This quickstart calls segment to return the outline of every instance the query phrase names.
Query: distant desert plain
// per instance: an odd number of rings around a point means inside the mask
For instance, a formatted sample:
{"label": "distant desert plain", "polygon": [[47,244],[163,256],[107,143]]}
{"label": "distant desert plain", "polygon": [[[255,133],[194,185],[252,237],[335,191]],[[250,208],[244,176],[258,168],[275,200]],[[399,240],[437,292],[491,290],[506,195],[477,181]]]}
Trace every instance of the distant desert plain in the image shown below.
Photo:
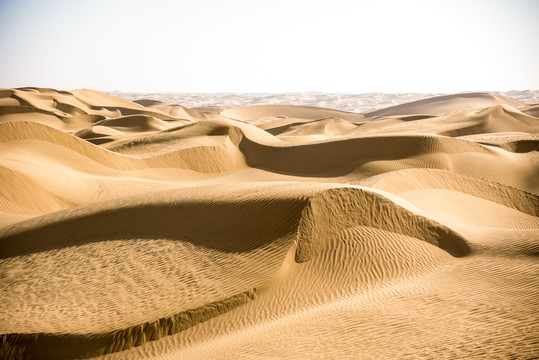
{"label": "distant desert plain", "polygon": [[65,91],[41,88],[0,89],[0,359],[9,359],[439,359],[539,359],[539,92],[432,94],[290,94],[152,95],[140,100],[137,94],[105,93],[92,90]]}

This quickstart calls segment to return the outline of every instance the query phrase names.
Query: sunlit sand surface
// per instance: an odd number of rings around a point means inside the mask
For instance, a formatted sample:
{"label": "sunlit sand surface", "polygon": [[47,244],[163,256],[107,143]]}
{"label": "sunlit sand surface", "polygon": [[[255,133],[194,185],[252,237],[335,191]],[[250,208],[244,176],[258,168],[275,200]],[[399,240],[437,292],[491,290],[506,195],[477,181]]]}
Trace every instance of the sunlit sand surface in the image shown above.
{"label": "sunlit sand surface", "polygon": [[[410,358],[440,359],[499,358],[530,359],[539,357],[539,106],[534,92],[511,98],[488,93],[470,93],[421,98],[376,95],[359,110],[347,97],[326,99],[334,108],[306,106],[298,94],[289,101],[300,105],[251,105],[239,95],[227,95],[234,104],[198,102],[187,107],[154,100],[128,100],[91,90],[62,91],[34,88],[0,90],[0,358],[11,359],[287,359],[375,359]],[[376,96],[384,100],[385,107],[376,106]]]}

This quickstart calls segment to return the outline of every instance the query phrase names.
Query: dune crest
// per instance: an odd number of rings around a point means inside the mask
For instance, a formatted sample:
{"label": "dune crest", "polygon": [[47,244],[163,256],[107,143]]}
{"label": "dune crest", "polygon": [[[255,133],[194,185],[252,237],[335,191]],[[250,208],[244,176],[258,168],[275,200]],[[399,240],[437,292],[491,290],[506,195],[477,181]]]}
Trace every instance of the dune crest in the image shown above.
{"label": "dune crest", "polygon": [[30,87],[0,91],[0,359],[70,359],[81,358],[121,359],[296,358],[389,358],[417,356],[428,358],[535,358],[538,353],[539,262],[539,122],[535,106],[496,94],[474,93],[437,96],[359,113],[315,106],[241,104],[238,97],[227,97],[237,105],[201,104],[195,108],[149,99],[131,101],[88,89],[68,91]]}

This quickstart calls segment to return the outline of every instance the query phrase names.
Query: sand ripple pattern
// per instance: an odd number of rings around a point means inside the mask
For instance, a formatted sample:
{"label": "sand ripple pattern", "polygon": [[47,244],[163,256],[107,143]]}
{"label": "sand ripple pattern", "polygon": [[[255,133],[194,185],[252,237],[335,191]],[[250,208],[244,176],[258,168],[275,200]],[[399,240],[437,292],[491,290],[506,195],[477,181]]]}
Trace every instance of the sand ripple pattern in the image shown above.
{"label": "sand ripple pattern", "polygon": [[91,90],[61,91],[41,88],[1,89],[0,95],[0,358],[76,359],[81,358],[124,359],[329,358],[536,358],[539,354],[539,276],[539,121],[536,104],[487,93],[455,94],[416,100],[415,94],[380,109],[373,94],[368,112],[355,112],[350,97],[340,109],[325,108],[329,100],[314,102],[316,96],[295,94],[298,105],[282,105],[283,99],[248,106],[229,96],[230,103],[200,103],[196,109],[151,99],[131,101]]}

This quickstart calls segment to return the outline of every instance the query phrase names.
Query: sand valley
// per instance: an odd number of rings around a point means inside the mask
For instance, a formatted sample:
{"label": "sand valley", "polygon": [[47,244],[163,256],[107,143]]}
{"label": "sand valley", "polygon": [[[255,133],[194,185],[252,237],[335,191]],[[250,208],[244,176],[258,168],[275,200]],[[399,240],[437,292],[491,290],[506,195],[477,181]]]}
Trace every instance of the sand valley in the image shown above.
{"label": "sand valley", "polygon": [[539,102],[488,93],[467,93],[421,98],[386,99],[384,108],[365,102],[370,110],[361,111],[342,98],[343,108],[277,104],[251,105],[241,103],[188,106],[149,99],[133,101],[92,90],[65,91],[39,88],[1,89],[0,95],[0,357],[7,359],[347,359],[502,359],[538,359],[539,355]]}

